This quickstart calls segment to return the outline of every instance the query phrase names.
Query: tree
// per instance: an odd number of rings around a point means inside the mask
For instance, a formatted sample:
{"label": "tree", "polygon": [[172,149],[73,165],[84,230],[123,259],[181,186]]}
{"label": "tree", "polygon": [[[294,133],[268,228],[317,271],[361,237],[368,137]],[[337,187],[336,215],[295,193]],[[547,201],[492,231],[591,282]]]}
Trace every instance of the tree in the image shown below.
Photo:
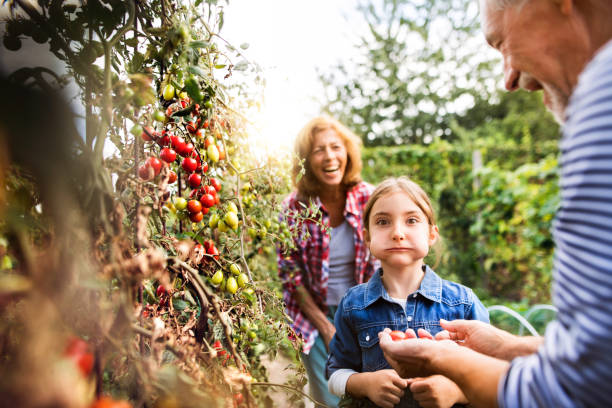
{"label": "tree", "polygon": [[362,135],[365,145],[427,144],[436,138],[452,139],[453,133],[450,125],[452,118],[482,99],[487,100],[494,91],[497,80],[494,71],[497,61],[488,53],[483,51],[483,40],[478,33],[476,4],[470,3],[466,9],[465,2],[454,0],[378,0],[360,4],[359,8],[368,24],[369,32],[361,38],[357,48],[361,54],[356,62],[340,63],[334,73],[321,76],[327,91],[325,109]]}

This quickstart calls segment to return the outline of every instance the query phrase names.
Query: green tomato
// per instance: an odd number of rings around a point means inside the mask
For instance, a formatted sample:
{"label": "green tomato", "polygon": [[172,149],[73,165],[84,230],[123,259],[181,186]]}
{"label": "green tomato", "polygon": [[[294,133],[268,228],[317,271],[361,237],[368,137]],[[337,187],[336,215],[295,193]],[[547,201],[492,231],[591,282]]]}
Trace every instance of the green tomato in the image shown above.
{"label": "green tomato", "polygon": [[220,232],[226,232],[230,229],[229,228],[226,223],[222,220],[219,220],[218,223],[217,227]]}
{"label": "green tomato", "polygon": [[238,285],[236,279],[232,276],[230,276],[227,280],[226,287],[226,291],[231,294],[235,294],[238,288]]}
{"label": "green tomato", "polygon": [[221,270],[217,270],[213,276],[211,278],[211,282],[215,285],[219,285],[223,280],[224,276]]}
{"label": "green tomato", "polygon": [[218,162],[219,160],[219,152],[217,147],[213,144],[212,144],[208,146],[207,151],[207,157],[214,163]]}
{"label": "green tomato", "polygon": [[238,286],[241,288],[245,286],[248,282],[248,276],[244,273],[240,273],[237,279]]}
{"label": "green tomato", "polygon": [[247,333],[247,337],[248,335],[249,339],[254,340],[257,338],[257,333],[255,331],[251,330],[250,329]]}
{"label": "green tomato", "polygon": [[255,228],[249,227],[247,231],[249,236],[253,239],[257,237],[257,230]]}
{"label": "green tomato", "polygon": [[272,224],[270,220],[268,219],[267,218],[264,222],[264,226],[269,229],[271,228]]}
{"label": "green tomato", "polygon": [[176,208],[177,209],[181,211],[185,209],[187,206],[187,201],[185,198],[181,197],[178,197],[174,199],[174,205]]}
{"label": "green tomato", "polygon": [[166,100],[171,100],[174,98],[175,94],[175,89],[173,85],[169,84],[168,84],[164,87],[163,92],[163,98]]}
{"label": "green tomato", "polygon": [[138,124],[136,124],[131,128],[130,133],[136,137],[140,136],[142,134],[143,130],[142,126]]}
{"label": "green tomato", "polygon": [[234,202],[230,202],[227,206],[227,211],[235,213],[238,213],[238,209],[235,203]]}
{"label": "green tomato", "polygon": [[267,232],[267,228],[264,226],[262,226],[258,233],[259,237],[263,239],[266,236]]}
{"label": "green tomato", "polygon": [[241,274],[241,271],[240,266],[234,263],[233,262],[230,266],[230,270],[233,275],[237,276]]}
{"label": "green tomato", "polygon": [[225,214],[224,219],[223,219],[228,226],[234,230],[238,229],[239,221],[238,217],[236,213],[230,211]]}
{"label": "green tomato", "polygon": [[158,110],[153,113],[153,118],[155,121],[162,122],[165,120],[165,113],[161,111]]}
{"label": "green tomato", "polygon": [[220,218],[218,214],[217,213],[213,213],[210,217],[209,222],[208,224],[210,228],[216,228],[220,220]]}

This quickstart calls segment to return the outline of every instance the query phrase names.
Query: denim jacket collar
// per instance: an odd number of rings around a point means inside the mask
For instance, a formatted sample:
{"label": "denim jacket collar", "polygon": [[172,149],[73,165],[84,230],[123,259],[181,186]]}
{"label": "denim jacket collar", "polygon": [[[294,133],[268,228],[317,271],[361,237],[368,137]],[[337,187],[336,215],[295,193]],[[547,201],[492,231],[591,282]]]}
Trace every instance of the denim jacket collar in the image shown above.
{"label": "denim jacket collar", "polygon": [[[424,264],[425,274],[418,290],[416,292],[429,299],[436,302],[441,302],[442,286],[442,279],[428,266]],[[382,268],[379,268],[368,282],[364,294],[364,305],[367,307],[373,303],[381,297],[387,300],[392,301],[382,283],[381,274]]]}

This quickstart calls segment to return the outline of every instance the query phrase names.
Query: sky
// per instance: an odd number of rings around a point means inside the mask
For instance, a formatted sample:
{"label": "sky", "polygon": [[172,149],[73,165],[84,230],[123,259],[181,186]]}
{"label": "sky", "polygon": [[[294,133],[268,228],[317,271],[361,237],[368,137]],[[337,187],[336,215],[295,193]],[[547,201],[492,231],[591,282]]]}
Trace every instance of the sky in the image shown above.
{"label": "sky", "polygon": [[275,147],[290,147],[299,130],[312,118],[320,113],[323,88],[318,78],[317,71],[328,71],[341,60],[348,60],[356,55],[354,44],[367,27],[355,8],[356,0],[320,0],[298,1],[270,0],[231,0],[225,8],[225,22],[220,35],[232,44],[237,45],[247,42],[250,46],[244,52],[248,59],[260,65],[267,83],[261,113],[250,118],[256,125],[251,135]]}

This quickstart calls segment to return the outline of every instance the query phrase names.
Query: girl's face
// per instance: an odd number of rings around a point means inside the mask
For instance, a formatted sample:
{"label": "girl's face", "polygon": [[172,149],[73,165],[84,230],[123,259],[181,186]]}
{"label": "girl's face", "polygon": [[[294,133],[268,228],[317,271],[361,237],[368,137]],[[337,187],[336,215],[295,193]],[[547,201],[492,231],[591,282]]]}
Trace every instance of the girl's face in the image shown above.
{"label": "girl's face", "polygon": [[369,230],[365,235],[365,239],[372,255],[381,261],[383,268],[403,268],[413,266],[420,266],[424,257],[428,254],[429,248],[436,240],[438,236],[438,230],[436,226],[430,226],[426,216],[423,212],[411,199],[405,192],[397,191],[381,197],[375,202],[371,210],[368,225]]}
{"label": "girl's face", "polygon": [[310,168],[317,180],[327,187],[336,187],[340,185],[344,176],[347,162],[347,151],[343,141],[334,129],[328,128],[315,134],[309,160]]}

